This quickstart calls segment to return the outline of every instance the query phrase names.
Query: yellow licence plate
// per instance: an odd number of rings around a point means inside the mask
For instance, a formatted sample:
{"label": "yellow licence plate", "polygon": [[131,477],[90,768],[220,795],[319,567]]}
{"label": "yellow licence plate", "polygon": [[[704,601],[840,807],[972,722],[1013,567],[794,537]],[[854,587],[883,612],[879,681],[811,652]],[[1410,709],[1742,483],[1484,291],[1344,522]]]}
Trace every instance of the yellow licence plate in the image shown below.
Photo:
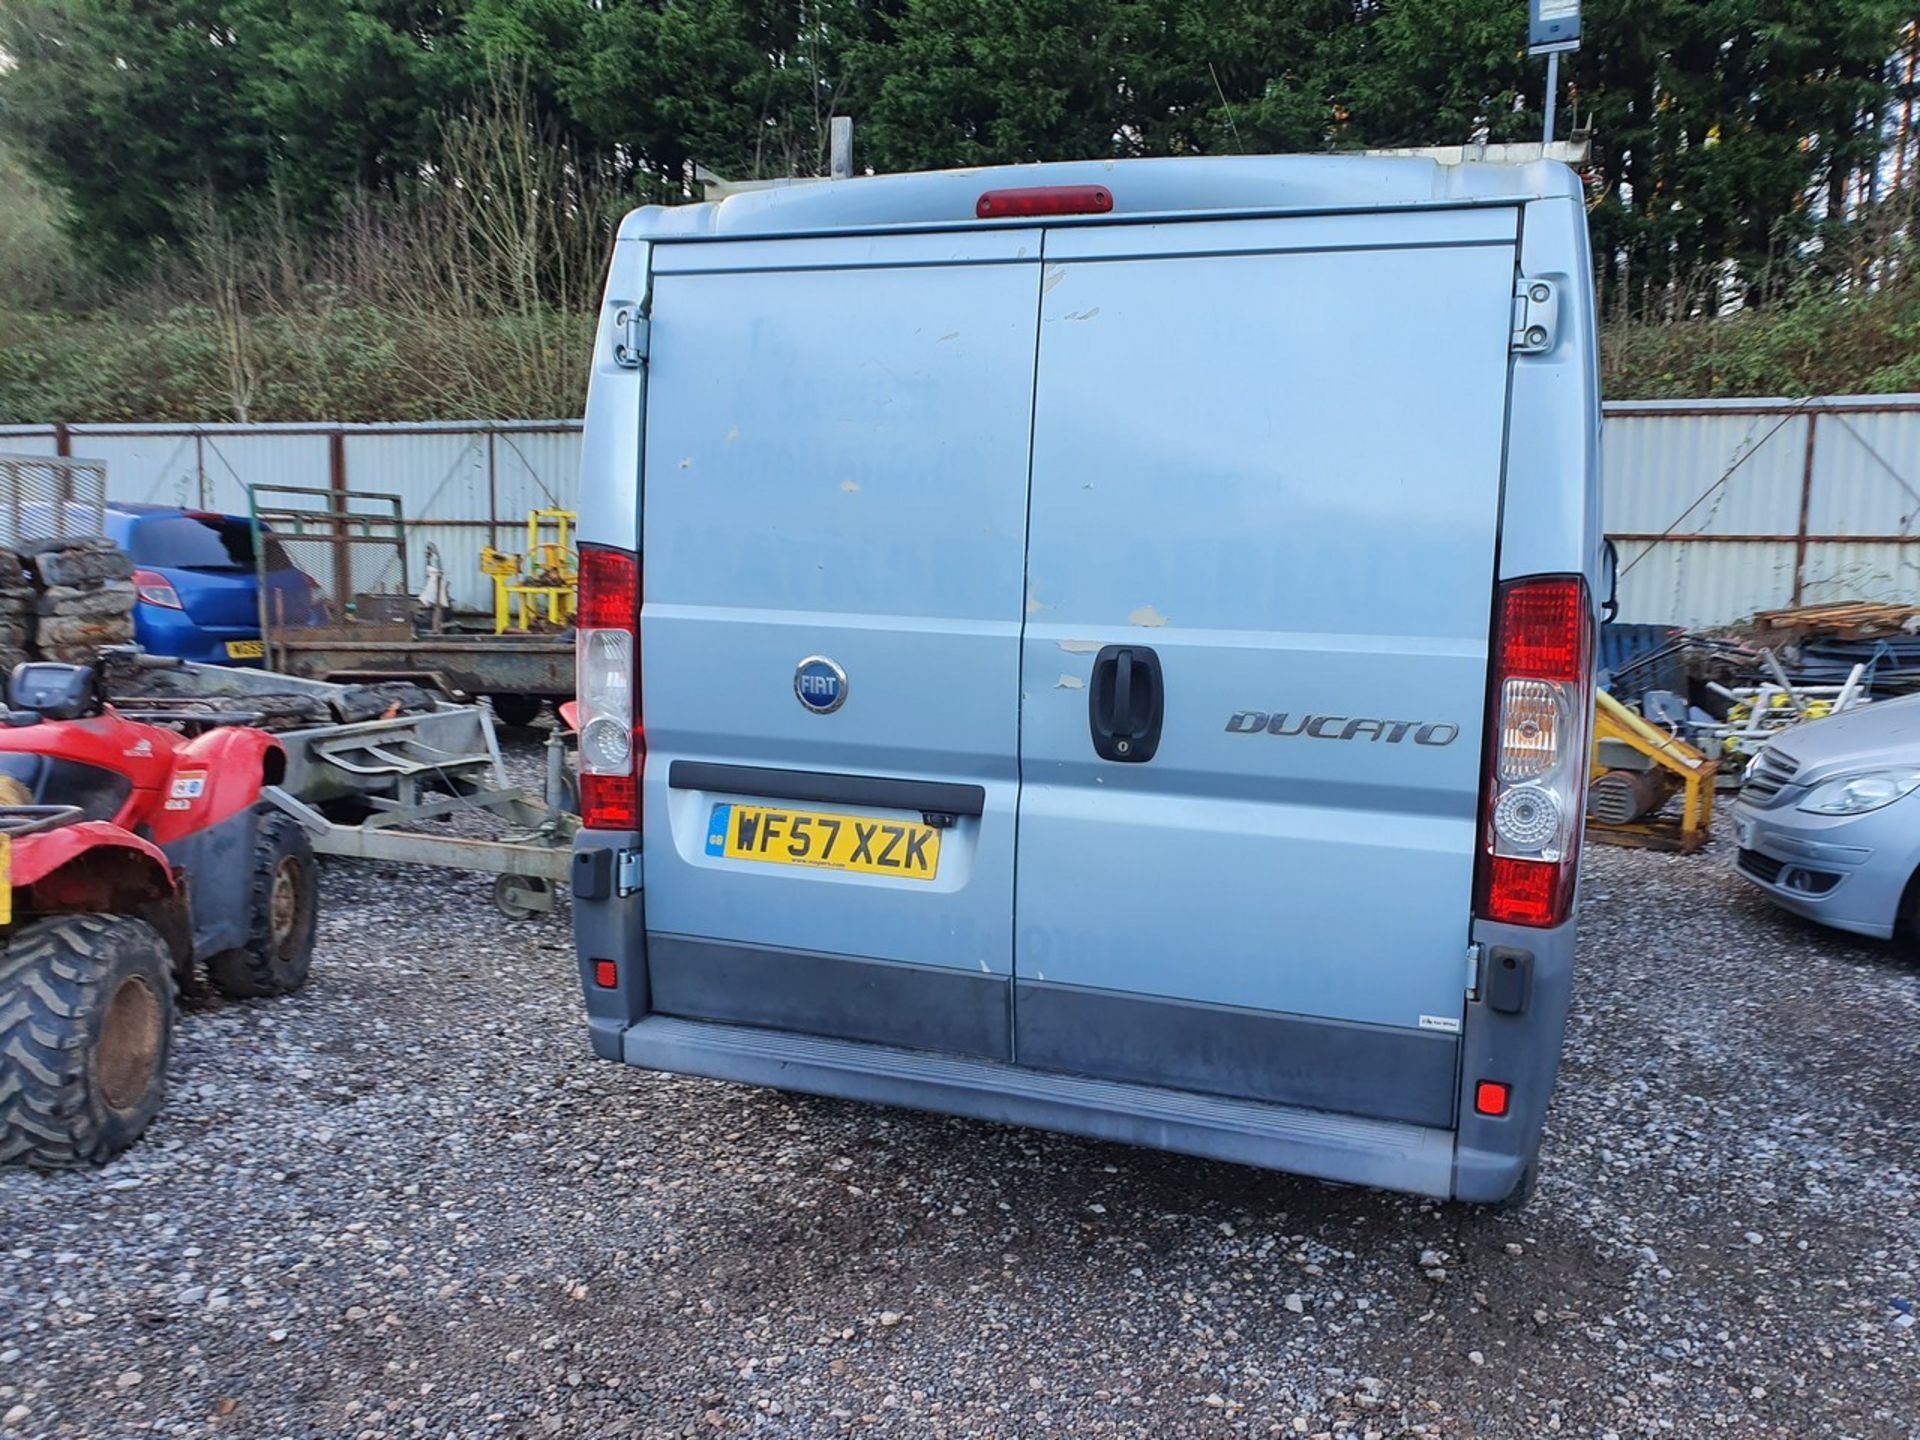
{"label": "yellow licence plate", "polygon": [[242,659],[257,659],[264,658],[263,640],[237,640],[225,642],[226,653],[229,658]]}
{"label": "yellow licence plate", "polygon": [[708,856],[925,880],[934,879],[939,861],[940,831],[930,825],[865,816],[723,803],[714,806],[705,843]]}

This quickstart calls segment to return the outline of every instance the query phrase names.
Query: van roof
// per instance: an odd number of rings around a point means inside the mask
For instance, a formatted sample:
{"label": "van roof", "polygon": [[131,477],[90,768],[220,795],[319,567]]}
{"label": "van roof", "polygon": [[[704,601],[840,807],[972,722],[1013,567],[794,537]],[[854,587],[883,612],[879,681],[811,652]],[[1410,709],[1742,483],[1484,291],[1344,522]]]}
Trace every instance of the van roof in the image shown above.
{"label": "van roof", "polygon": [[[961,226],[1123,222],[1155,218],[1521,204],[1534,199],[1580,197],[1582,183],[1569,167],[1552,159],[1523,163],[1443,163],[1427,156],[1328,155],[1175,157],[1052,163],[871,176],[832,182],[798,178],[736,193],[716,202],[641,208],[627,215],[620,228],[621,240],[694,240],[905,229],[949,229]],[[986,190],[1055,185],[1102,185],[1112,192],[1110,214],[984,221],[975,218],[975,203]]]}

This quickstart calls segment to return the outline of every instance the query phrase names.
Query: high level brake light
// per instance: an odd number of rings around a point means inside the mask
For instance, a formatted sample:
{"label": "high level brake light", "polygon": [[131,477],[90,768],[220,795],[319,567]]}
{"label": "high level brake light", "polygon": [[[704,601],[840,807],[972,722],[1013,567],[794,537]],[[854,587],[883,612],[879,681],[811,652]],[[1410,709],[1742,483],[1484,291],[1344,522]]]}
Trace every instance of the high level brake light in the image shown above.
{"label": "high level brake light", "polygon": [[617,549],[582,544],[580,551],[579,599],[576,617],[577,709],[583,825],[588,829],[639,830],[639,781],[644,761],[644,734],[637,706],[639,667],[637,627],[640,603],[640,567],[636,555]]}
{"label": "high level brake light", "polygon": [[976,216],[981,219],[1080,214],[1106,214],[1113,210],[1113,196],[1104,185],[1064,185],[1027,187],[992,190],[979,195],[976,206]]}
{"label": "high level brake light", "polygon": [[1477,913],[1485,919],[1536,927],[1552,927],[1566,920],[1572,908],[1585,798],[1592,694],[1592,624],[1586,582],[1575,575],[1512,581],[1500,587],[1497,604],[1490,738],[1477,881]]}

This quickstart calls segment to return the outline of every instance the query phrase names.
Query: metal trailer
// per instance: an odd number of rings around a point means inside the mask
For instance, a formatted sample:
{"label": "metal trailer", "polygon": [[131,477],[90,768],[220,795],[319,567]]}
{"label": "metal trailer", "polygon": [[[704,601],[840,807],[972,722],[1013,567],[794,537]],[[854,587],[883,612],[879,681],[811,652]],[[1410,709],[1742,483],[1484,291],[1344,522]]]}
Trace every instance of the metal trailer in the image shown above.
{"label": "metal trailer", "polygon": [[[410,708],[397,699],[372,719],[339,719],[384,698],[380,691],[258,670],[212,666],[111,651],[102,658],[109,696],[121,714],[182,726],[267,722],[286,750],[286,773],[262,795],[308,829],[316,852],[349,858],[436,865],[496,874],[494,902],[506,917],[520,919],[552,909],[553,883],[568,876],[575,819],[565,741],[557,729],[547,740],[545,799],[536,801],[509,782],[488,710],[423,694]],[[486,839],[416,833],[412,826],[481,811],[507,822],[507,834]]]}
{"label": "metal trailer", "polygon": [[[416,596],[409,572],[402,500],[397,494],[256,483],[248,488],[255,531],[271,531],[273,545],[255,545],[263,575],[260,622],[268,669],[309,679],[347,683],[405,680],[430,685],[456,700],[490,696],[502,719],[515,723],[531,718],[543,699],[557,703],[573,695],[575,654],[571,629],[496,635],[491,621],[449,613],[436,599],[445,586],[431,564],[423,592]],[[266,566],[293,562],[313,585],[314,604],[306,614],[286,614],[284,595],[263,583]]]}

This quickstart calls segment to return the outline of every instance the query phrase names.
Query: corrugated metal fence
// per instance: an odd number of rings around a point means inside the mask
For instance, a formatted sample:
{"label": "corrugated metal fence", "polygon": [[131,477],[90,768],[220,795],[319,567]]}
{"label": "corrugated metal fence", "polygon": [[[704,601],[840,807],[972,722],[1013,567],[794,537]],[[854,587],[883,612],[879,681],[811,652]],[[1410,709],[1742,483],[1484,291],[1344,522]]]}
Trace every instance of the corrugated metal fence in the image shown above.
{"label": "corrugated metal fence", "polygon": [[1729,623],[1766,609],[1847,600],[1916,601],[1920,587],[1920,395],[1709,402],[1621,402],[1607,405],[1605,524],[1620,550],[1622,619],[1693,626]]}
{"label": "corrugated metal fence", "polygon": [[[1920,588],[1920,395],[1780,400],[1617,402],[1607,405],[1605,526],[1620,547],[1622,620],[1695,626],[1736,622],[1761,609],[1845,599],[1913,600]],[[398,493],[410,522],[409,571],[419,585],[427,542],[436,545],[462,608],[486,608],[490,594],[477,571],[481,545],[519,550],[527,509],[570,504],[575,496],[580,427],[574,421],[502,421],[419,425],[100,425],[0,427],[0,453],[64,454],[107,463],[110,498],[246,513],[246,484],[260,482]]]}

